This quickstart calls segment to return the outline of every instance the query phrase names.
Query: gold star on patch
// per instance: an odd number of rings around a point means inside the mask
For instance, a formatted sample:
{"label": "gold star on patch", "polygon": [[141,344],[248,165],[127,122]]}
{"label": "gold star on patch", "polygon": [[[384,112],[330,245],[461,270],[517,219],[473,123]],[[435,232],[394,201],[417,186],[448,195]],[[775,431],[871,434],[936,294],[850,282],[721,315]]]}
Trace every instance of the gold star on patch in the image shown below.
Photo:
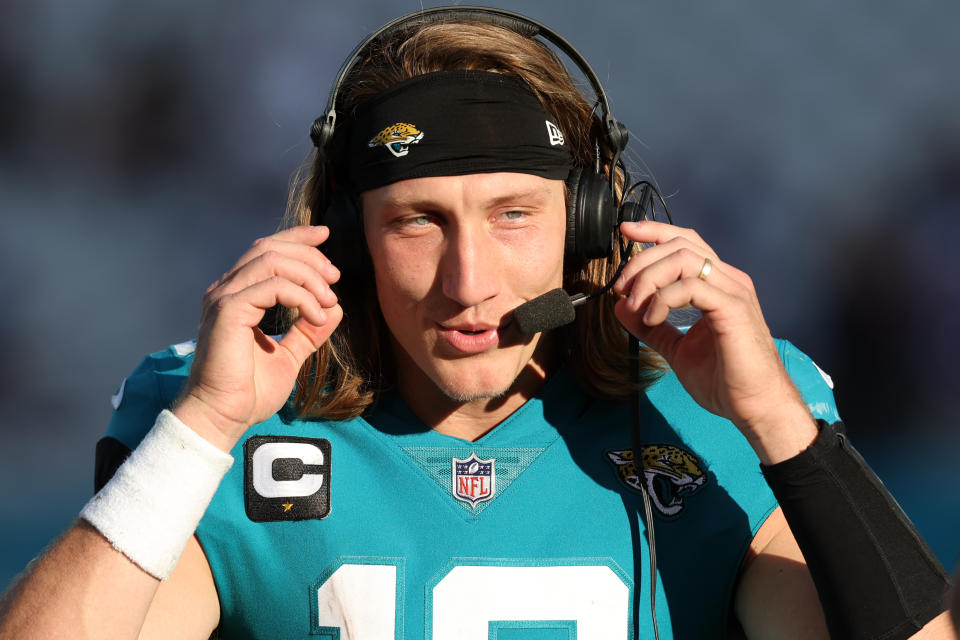
{"label": "gold star on patch", "polygon": [[288,512],[292,509],[293,505],[293,503],[289,502],[282,504],[283,510],[284,512]]}

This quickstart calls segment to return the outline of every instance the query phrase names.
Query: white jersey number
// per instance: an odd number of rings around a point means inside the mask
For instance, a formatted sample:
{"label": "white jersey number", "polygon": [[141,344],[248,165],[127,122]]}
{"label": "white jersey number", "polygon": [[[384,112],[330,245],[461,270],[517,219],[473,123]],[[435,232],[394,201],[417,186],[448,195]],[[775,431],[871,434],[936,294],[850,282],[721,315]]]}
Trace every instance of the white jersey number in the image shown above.
{"label": "white jersey number", "polygon": [[[497,637],[499,630],[511,629],[511,637],[524,637],[522,629],[537,630],[557,629],[560,637],[576,640],[603,640],[629,637],[630,588],[614,570],[604,565],[566,565],[536,566],[460,565],[452,567],[433,587],[428,597],[426,621],[433,626],[424,635],[435,640],[486,640]],[[402,577],[393,564],[342,564],[318,585],[314,633],[344,640],[388,640],[403,636],[397,616],[397,595]]]}

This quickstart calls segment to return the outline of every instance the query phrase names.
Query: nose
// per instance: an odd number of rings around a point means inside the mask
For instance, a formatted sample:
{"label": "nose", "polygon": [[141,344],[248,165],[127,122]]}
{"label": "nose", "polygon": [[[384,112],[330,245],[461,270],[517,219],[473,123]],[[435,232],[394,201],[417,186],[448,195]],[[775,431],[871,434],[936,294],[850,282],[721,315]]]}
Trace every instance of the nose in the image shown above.
{"label": "nose", "polygon": [[484,229],[461,226],[449,235],[441,263],[441,282],[444,295],[465,307],[474,307],[500,293],[500,271],[495,242]]}

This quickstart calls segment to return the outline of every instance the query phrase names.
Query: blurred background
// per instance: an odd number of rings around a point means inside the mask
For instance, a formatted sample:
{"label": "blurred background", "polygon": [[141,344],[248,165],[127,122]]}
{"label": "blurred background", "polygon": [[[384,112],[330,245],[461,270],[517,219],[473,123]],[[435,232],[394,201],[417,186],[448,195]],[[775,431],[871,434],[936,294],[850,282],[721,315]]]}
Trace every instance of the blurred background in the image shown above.
{"label": "blurred background", "polygon": [[[577,46],[601,76],[617,117],[632,128],[631,160],[657,180],[679,225],[696,227],[725,259],[753,275],[773,333],[790,338],[834,377],[840,410],[855,441],[950,570],[960,553],[960,443],[955,365],[960,357],[956,324],[960,295],[955,240],[960,227],[960,91],[955,69],[960,57],[960,4],[946,0],[767,3],[759,0],[683,3],[661,1],[597,0],[581,7],[546,0],[510,1],[501,5],[545,22]],[[194,337],[201,293],[258,237],[273,232],[283,211],[290,175],[311,150],[307,127],[320,112],[339,64],[359,39],[388,20],[421,6],[409,0],[356,0],[350,3],[237,1],[133,3],[116,0],[3,0],[0,9],[0,288],[7,311],[0,316],[5,355],[0,360],[0,588],[69,523],[91,493],[94,446],[110,418],[110,395],[145,353]]]}

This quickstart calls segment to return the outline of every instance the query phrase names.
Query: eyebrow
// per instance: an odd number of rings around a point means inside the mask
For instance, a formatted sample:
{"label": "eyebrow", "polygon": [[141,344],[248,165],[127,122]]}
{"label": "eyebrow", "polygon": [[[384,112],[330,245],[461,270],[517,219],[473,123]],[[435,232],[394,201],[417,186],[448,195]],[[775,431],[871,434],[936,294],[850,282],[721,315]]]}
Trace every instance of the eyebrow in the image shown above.
{"label": "eyebrow", "polygon": [[529,190],[510,193],[492,198],[483,203],[486,208],[492,208],[510,202],[521,200],[532,200],[537,203],[542,202],[550,198],[550,189],[546,186]]}
{"label": "eyebrow", "polygon": [[[513,192],[493,197],[483,202],[481,206],[486,209],[493,208],[507,203],[526,200],[538,203],[545,201],[550,197],[550,189],[546,186],[533,189]],[[417,196],[409,197],[386,197],[383,202],[386,207],[422,210],[429,210],[441,208],[440,203],[430,198]]]}

